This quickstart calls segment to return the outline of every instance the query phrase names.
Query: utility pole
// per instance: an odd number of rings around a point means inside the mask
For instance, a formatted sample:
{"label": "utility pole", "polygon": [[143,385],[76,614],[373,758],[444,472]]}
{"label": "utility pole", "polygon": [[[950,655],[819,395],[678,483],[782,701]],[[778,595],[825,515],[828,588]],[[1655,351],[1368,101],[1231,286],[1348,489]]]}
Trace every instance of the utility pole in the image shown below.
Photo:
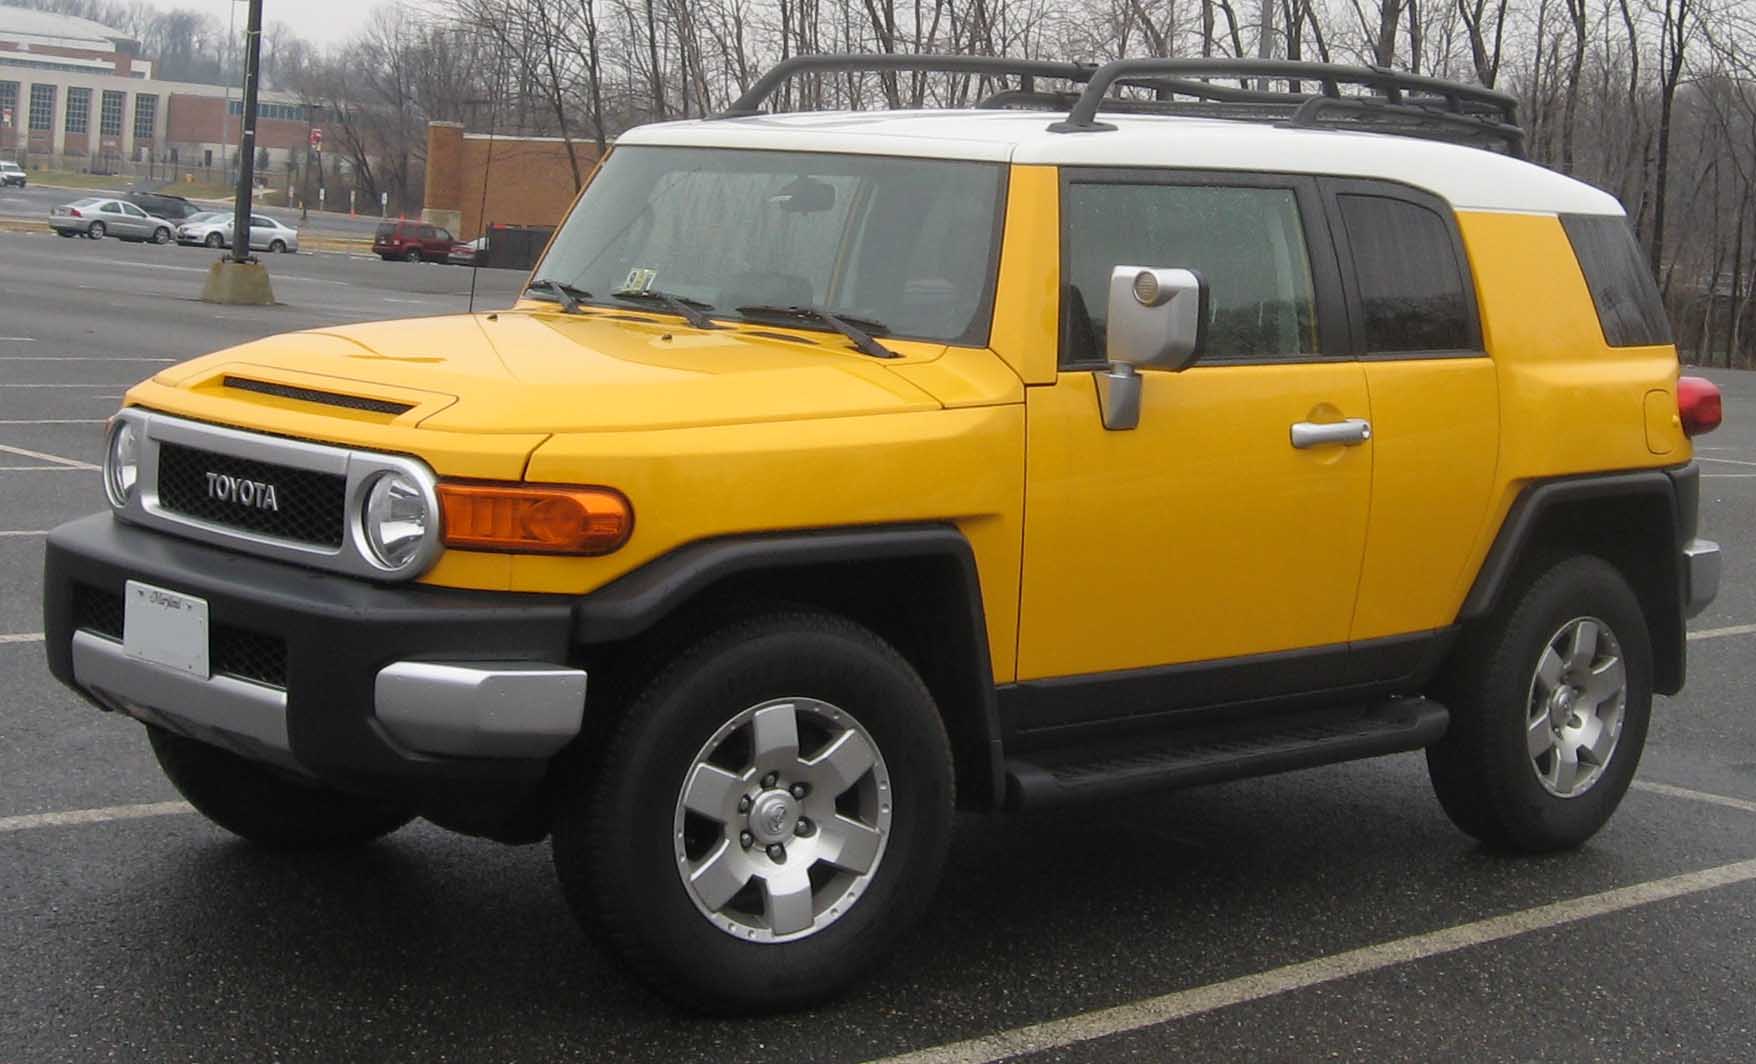
{"label": "utility pole", "polygon": [[266,268],[249,254],[258,94],[260,41],[263,0],[250,0],[246,47],[246,73],[239,172],[230,253],[211,265],[201,299],[206,302],[239,305],[269,305],[275,302]]}
{"label": "utility pole", "polygon": [[249,260],[250,226],[255,155],[255,127],[257,119],[260,41],[263,0],[250,0],[245,53],[245,79],[238,184],[235,206],[231,259],[240,263]]}

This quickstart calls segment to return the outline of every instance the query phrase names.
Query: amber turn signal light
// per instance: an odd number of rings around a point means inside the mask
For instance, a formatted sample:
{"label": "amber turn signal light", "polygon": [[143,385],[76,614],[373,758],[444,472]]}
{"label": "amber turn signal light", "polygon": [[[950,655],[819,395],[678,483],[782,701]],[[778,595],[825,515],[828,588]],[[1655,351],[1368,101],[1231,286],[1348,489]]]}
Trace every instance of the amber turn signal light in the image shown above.
{"label": "amber turn signal light", "polygon": [[608,488],[531,486],[507,484],[446,482],[439,485],[438,492],[443,515],[445,544],[453,548],[511,552],[598,555],[614,551],[626,542],[634,526],[631,506],[623,495]]}

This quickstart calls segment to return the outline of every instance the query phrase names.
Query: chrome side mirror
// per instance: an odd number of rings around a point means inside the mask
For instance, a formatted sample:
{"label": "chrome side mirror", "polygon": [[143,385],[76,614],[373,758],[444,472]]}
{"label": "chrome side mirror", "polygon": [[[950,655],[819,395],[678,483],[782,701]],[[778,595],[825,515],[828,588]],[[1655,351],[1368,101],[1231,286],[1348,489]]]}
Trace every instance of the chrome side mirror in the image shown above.
{"label": "chrome side mirror", "polygon": [[1119,266],[1112,270],[1108,295],[1106,356],[1111,369],[1094,373],[1105,427],[1112,430],[1132,429],[1138,425],[1141,389],[1138,369],[1183,370],[1195,361],[1204,346],[1208,315],[1208,288],[1202,276],[1193,270]]}

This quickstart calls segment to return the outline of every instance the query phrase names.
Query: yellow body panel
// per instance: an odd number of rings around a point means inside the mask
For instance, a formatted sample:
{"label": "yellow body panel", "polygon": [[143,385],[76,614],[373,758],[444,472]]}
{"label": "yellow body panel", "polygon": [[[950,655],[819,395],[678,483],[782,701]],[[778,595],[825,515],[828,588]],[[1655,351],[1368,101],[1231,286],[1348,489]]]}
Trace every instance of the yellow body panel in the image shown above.
{"label": "yellow body panel", "polygon": [[1340,360],[1279,365],[1200,365],[1181,373],[1145,373],[1139,428],[1108,432],[1102,424],[1091,373],[1063,373],[1054,387],[1030,389],[1026,544],[1018,677],[1030,679],[1187,662],[1346,642],[1360,569],[1371,487],[1372,444],[1293,449],[1289,427],[1299,421],[1332,422],[1369,413],[1365,379],[1360,363]]}
{"label": "yellow body panel", "polygon": [[1056,373],[1056,336],[1060,293],[1059,211],[1060,189],[1058,168],[1046,166],[1015,166],[1011,173],[990,345],[1027,385],[1053,383]]}
{"label": "yellow body panel", "polygon": [[1352,639],[1362,640],[1434,629],[1452,623],[1476,571],[1467,562],[1486,522],[1498,458],[1499,415],[1496,368],[1490,360],[1478,357],[1369,361],[1364,364],[1370,397],[1374,460],[1371,513]]}

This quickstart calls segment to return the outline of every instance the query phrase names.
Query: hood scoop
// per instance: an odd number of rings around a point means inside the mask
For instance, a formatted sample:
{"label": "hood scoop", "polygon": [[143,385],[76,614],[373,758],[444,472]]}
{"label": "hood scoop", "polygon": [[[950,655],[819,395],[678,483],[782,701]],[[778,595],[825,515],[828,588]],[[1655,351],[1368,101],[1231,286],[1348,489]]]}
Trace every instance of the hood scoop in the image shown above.
{"label": "hood scoop", "polygon": [[392,416],[400,415],[414,408],[414,404],[347,394],[237,376],[228,374],[222,380],[223,387],[293,400]]}

